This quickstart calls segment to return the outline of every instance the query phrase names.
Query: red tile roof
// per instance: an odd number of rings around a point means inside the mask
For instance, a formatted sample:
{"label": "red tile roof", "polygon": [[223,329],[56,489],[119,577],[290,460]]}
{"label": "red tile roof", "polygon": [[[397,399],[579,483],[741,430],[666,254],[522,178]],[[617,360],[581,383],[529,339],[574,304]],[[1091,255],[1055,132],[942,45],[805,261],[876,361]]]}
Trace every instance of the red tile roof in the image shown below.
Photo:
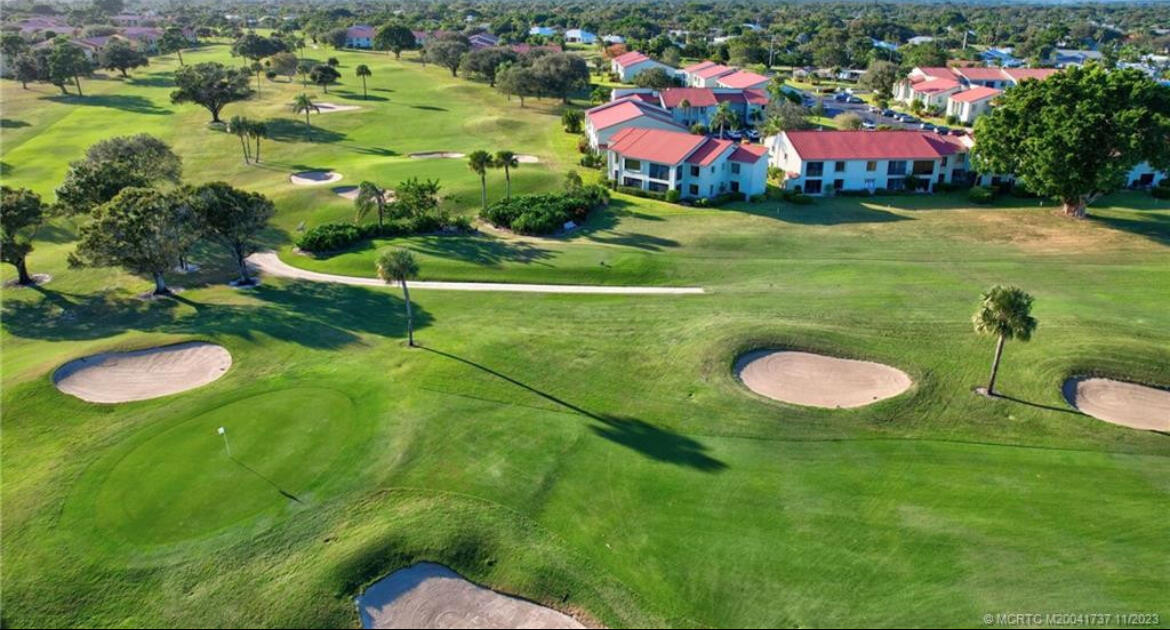
{"label": "red tile roof", "polygon": [[608,149],[624,156],[665,164],[678,164],[707,142],[708,138],[683,132],[641,128],[627,128],[620,131],[611,138]]}
{"label": "red tile roof", "polygon": [[714,106],[717,102],[717,97],[711,88],[667,88],[661,92],[661,98],[664,106],[670,108],[679,107],[683,100],[687,100],[692,107],[703,107]]}
{"label": "red tile roof", "polygon": [[903,130],[873,131],[789,131],[784,133],[799,156],[805,160],[848,160],[929,159],[952,155],[965,149],[959,137],[945,136],[931,132]]}
{"label": "red tile roof", "polygon": [[734,68],[718,64],[713,64],[697,71],[693,73],[694,75],[704,79],[716,78],[736,71],[736,69]]}
{"label": "red tile roof", "polygon": [[955,71],[948,67],[916,67],[915,69],[927,77],[932,78],[942,78],[955,79]]}
{"label": "red tile roof", "polygon": [[769,81],[769,77],[752,72],[743,70],[738,71],[721,77],[718,80],[719,85],[730,88],[744,88],[753,87],[761,83]]}
{"label": "red tile roof", "polygon": [[648,60],[650,58],[640,52],[632,51],[623,54],[613,59],[620,67],[625,67]]}
{"label": "red tile roof", "polygon": [[1003,72],[1010,77],[1018,82],[1027,79],[1032,78],[1042,80],[1059,71],[1058,69],[1048,68],[1012,68],[1010,69],[1004,69]]}
{"label": "red tile roof", "polygon": [[747,163],[754,163],[767,156],[767,149],[764,145],[754,144],[739,144],[729,158],[732,161]]}
{"label": "red tile roof", "polygon": [[706,60],[701,62],[687,66],[682,69],[683,72],[690,73],[712,66],[717,65],[712,61]]}
{"label": "red tile roof", "polygon": [[676,125],[666,112],[634,97],[625,97],[587,110],[586,115],[595,130],[604,129],[643,116],[647,116]]}
{"label": "red tile roof", "polygon": [[711,164],[729,148],[736,144],[731,141],[727,140],[712,138],[707,138],[705,142],[689,156],[684,160],[688,163],[700,166],[707,166]]}
{"label": "red tile roof", "polygon": [[346,33],[347,37],[354,38],[373,38],[375,34],[375,30],[374,27],[367,25],[355,25],[347,28]]}
{"label": "red tile roof", "polygon": [[956,74],[970,81],[1006,81],[1008,78],[1001,68],[987,67],[964,67],[954,69]]}
{"label": "red tile roof", "polygon": [[1002,90],[983,86],[978,86],[971,89],[956,93],[950,96],[951,101],[964,102],[975,102],[996,96],[1002,93]]}
{"label": "red tile roof", "polygon": [[911,89],[916,92],[931,94],[958,88],[960,85],[958,81],[952,79],[936,78],[917,83],[911,86]]}
{"label": "red tile roof", "polygon": [[766,91],[762,89],[746,89],[742,91],[749,104],[764,105],[769,104],[770,96]]}

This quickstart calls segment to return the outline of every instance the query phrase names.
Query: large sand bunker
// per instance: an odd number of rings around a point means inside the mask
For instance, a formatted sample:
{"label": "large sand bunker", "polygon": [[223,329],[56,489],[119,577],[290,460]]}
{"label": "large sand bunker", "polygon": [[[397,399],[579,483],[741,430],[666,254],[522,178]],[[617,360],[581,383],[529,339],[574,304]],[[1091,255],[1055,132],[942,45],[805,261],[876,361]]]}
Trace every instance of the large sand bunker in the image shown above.
{"label": "large sand bunker", "polygon": [[199,387],[221,378],[232,364],[231,354],[223,346],[202,342],[190,342],[127,352],[108,352],[81,358],[68,362],[56,370],[53,375],[54,384],[61,391],[86,401],[98,403],[117,403],[155,398]]}
{"label": "large sand bunker", "polygon": [[530,164],[539,163],[540,161],[539,157],[533,155],[521,154],[515,156],[518,163],[523,164]]}
{"label": "large sand bunker", "polygon": [[363,628],[585,628],[582,624],[564,613],[521,599],[502,594],[471,583],[444,566],[431,563],[420,563],[393,573],[374,584],[356,599]]}
{"label": "large sand bunker", "polygon": [[[359,186],[341,186],[333,188],[333,192],[339,196],[349,200],[357,200],[359,193]],[[383,197],[386,202],[394,201],[396,197],[394,191],[388,190],[383,190]]]}
{"label": "large sand bunker", "polygon": [[1065,381],[1062,388],[1065,399],[1081,412],[1104,421],[1132,428],[1161,431],[1170,431],[1170,390],[1162,389],[1104,378],[1092,378],[1074,377]]}
{"label": "large sand bunker", "polygon": [[735,370],[738,378],[752,391],[777,400],[801,405],[834,408],[849,408],[862,406],[897,395],[907,390],[913,384],[908,375],[900,370],[880,363],[838,358],[804,352],[790,351],[759,350],[744,354],[736,361]]}
{"label": "large sand bunker", "polygon": [[296,185],[317,185],[330,183],[338,181],[342,179],[342,175],[338,173],[330,171],[305,171],[293,174],[289,178],[290,182]]}
{"label": "large sand bunker", "polygon": [[409,154],[409,157],[417,159],[456,159],[465,157],[465,153],[444,151],[432,151],[430,152],[421,152]]}

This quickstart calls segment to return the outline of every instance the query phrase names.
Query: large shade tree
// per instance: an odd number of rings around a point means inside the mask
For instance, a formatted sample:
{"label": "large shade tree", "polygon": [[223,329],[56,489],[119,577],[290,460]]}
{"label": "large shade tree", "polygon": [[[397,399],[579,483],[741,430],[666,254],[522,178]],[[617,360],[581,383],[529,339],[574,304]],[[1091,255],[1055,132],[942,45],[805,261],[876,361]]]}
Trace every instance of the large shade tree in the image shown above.
{"label": "large shade tree", "polygon": [[456,76],[464,55],[468,53],[470,47],[466,42],[456,39],[439,39],[427,44],[426,53],[428,59],[449,69],[452,76]]}
{"label": "large shade tree", "polygon": [[1005,342],[1010,339],[1017,339],[1025,342],[1029,340],[1037,325],[1036,321],[1031,315],[1032,297],[1020,288],[996,285],[982,295],[980,307],[972,318],[975,331],[980,334],[995,336],[997,340],[987,391],[987,395],[995,395],[995,385]]}
{"label": "large shade tree", "polygon": [[329,85],[337,82],[340,77],[340,73],[335,67],[325,64],[318,64],[312,68],[309,74],[310,81],[317,85],[321,86],[327,95]]}
{"label": "large shade tree", "polygon": [[403,50],[411,49],[416,46],[416,39],[411,29],[401,24],[392,23],[383,26],[376,32],[373,43],[375,48],[382,50],[393,51],[397,60]]}
{"label": "large shade tree", "polygon": [[80,47],[66,38],[57,38],[47,56],[47,77],[49,82],[57,86],[63,94],[67,93],[65,86],[71,81],[75,84],[79,96],[83,96],[80,77],[91,73],[92,65]]}
{"label": "large shade tree", "polygon": [[1127,173],[1136,165],[1144,161],[1159,169],[1170,169],[1170,87],[1161,86],[1138,70],[1106,70],[1099,66],[1063,70],[1043,81],[1026,80],[1005,93],[991,113],[976,120],[975,135],[978,139],[971,156],[976,169],[984,173],[1011,174],[1030,192],[1059,199],[1066,215],[1084,217],[1087,206],[1101,196],[1124,186]]}
{"label": "large shade tree", "polygon": [[185,192],[201,231],[205,236],[227,248],[238,268],[239,276],[235,283],[238,287],[254,284],[246,263],[247,257],[259,250],[258,236],[268,226],[268,222],[275,213],[274,204],[262,194],[236,189],[223,182],[214,182],[187,189]]}
{"label": "large shade tree", "polygon": [[33,250],[32,241],[36,230],[44,220],[44,206],[39,195],[26,189],[14,189],[4,185],[0,190],[0,260],[13,265],[17,269],[18,277],[17,282],[22,285],[32,285],[34,281],[27,269],[26,257]]}
{"label": "large shade tree", "polygon": [[159,51],[164,54],[176,53],[180,66],[185,65],[183,60],[182,53],[183,49],[189,47],[191,43],[180,27],[168,27],[164,32],[158,43]]}
{"label": "large shade tree", "polygon": [[171,93],[171,101],[177,104],[189,102],[201,105],[210,112],[214,123],[220,123],[220,112],[227,104],[249,98],[253,92],[249,85],[250,79],[246,70],[239,68],[230,68],[215,62],[205,62],[178,68],[174,74],[177,89]]}
{"label": "large shade tree", "polygon": [[261,77],[259,60],[288,50],[287,44],[278,37],[265,37],[253,32],[249,32],[236,39],[233,43],[231,49],[231,54],[241,56],[254,62],[253,67],[256,68],[257,91],[260,91]]}
{"label": "large shade tree", "polygon": [[126,188],[108,202],[97,207],[92,214],[93,220],[82,226],[76,251],[70,255],[70,264],[76,266],[118,266],[131,273],[148,276],[154,280],[154,295],[167,295],[171,293],[165,281],[165,273],[180,265],[186,252],[199,236],[199,227],[186,196],[182,190],[160,191],[154,188]]}
{"label": "large shade tree", "polygon": [[149,60],[145,54],[137,50],[128,42],[121,39],[113,38],[102,48],[99,58],[101,67],[110,70],[118,70],[123,77],[128,77],[128,70],[149,65]]}
{"label": "large shade tree", "polygon": [[376,265],[378,275],[385,283],[398,282],[403,292],[406,312],[408,339],[408,345],[414,347],[412,306],[407,281],[417,277],[419,268],[411,253],[406,250],[397,249],[384,251],[378,257]]}
{"label": "large shade tree", "polygon": [[132,136],[119,136],[100,141],[90,146],[82,159],[71,163],[62,184],[56,190],[56,207],[65,214],[85,213],[110,200],[122,190],[129,187],[148,187],[163,184],[179,184],[182,171],[181,159],[161,140],[148,134],[137,134]]}

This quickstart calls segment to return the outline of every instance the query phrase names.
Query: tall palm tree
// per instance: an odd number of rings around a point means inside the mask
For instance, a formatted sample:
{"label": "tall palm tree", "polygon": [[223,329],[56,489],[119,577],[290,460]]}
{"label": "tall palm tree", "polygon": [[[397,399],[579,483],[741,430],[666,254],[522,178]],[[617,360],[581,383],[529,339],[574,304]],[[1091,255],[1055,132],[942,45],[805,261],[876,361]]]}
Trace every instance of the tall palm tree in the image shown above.
{"label": "tall palm tree", "polygon": [[496,152],[493,162],[493,166],[497,168],[503,168],[505,173],[506,181],[506,198],[510,200],[510,169],[518,167],[519,163],[517,156],[512,151],[503,150]]}
{"label": "tall palm tree", "polygon": [[356,67],[356,75],[361,78],[363,86],[363,99],[368,101],[367,83],[366,85],[367,77],[373,76],[370,68],[365,64],[361,64]]}
{"label": "tall palm tree", "polygon": [[315,104],[307,94],[302,93],[294,99],[292,106],[293,113],[304,113],[307,127],[311,133],[310,112],[313,111],[320,112],[320,108]]}
{"label": "tall palm tree", "polygon": [[712,116],[711,121],[712,126],[718,126],[720,130],[722,136],[728,126],[734,128],[738,125],[738,117],[735,111],[731,107],[730,102],[724,101],[717,106],[715,111]]}
{"label": "tall palm tree", "polygon": [[355,222],[361,220],[373,210],[376,210],[379,228],[383,227],[386,201],[386,191],[370,181],[361,181],[358,187],[358,194],[355,200]]}
{"label": "tall palm tree", "polygon": [[238,116],[232,116],[228,123],[228,132],[238,136],[241,143],[245,164],[250,163],[250,155],[248,143],[246,139],[248,137],[250,121],[244,117]]}
{"label": "tall palm tree", "polygon": [[691,102],[685,98],[680,101],[679,106],[683,111],[684,123],[689,123],[690,114],[690,110],[692,106]]}
{"label": "tall palm tree", "polygon": [[1020,288],[996,285],[982,295],[982,299],[979,309],[972,318],[975,330],[979,334],[994,335],[998,337],[987,393],[990,396],[996,395],[994,389],[1005,340],[1014,338],[1027,342],[1038,325],[1036,321],[1030,314],[1033,298]]}
{"label": "tall palm tree", "polygon": [[255,140],[255,148],[254,161],[258,164],[261,160],[261,138],[268,138],[268,127],[266,122],[262,121],[248,121],[247,128],[247,135]]}
{"label": "tall palm tree", "polygon": [[478,150],[471,153],[468,157],[468,162],[469,168],[480,176],[481,182],[481,200],[482,206],[486,211],[486,173],[487,169],[492,167],[493,163],[493,157],[487,152],[482,150]]}
{"label": "tall palm tree", "polygon": [[414,348],[412,309],[407,280],[417,277],[419,268],[411,253],[406,250],[397,249],[382,251],[377,260],[377,272],[380,278],[388,284],[392,282],[398,282],[403,290],[407,319],[408,345]]}

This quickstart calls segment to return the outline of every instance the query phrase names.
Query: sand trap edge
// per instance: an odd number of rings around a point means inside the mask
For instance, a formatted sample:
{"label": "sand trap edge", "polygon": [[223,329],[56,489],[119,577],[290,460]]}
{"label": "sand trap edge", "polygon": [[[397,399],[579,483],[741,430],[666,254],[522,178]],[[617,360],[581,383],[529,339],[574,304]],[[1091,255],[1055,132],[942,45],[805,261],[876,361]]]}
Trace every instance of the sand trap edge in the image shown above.
{"label": "sand trap edge", "polygon": [[[101,404],[118,404],[158,398],[181,393],[207,385],[222,378],[234,364],[233,355],[223,346],[209,341],[193,340],[129,350],[110,350],[74,358],[60,365],[51,372],[50,379],[59,392],[87,402]],[[182,387],[158,387],[134,394],[93,396],[88,388],[64,383],[88,367],[97,367],[109,359],[133,359],[141,357],[149,357],[162,352],[178,352],[198,348],[207,348],[210,353],[208,359],[218,359],[218,363],[209,364],[201,374],[182,374],[175,377],[184,379]],[[156,374],[157,367],[147,362],[143,374]],[[125,386],[124,378],[118,378],[117,382]]]}
{"label": "sand trap edge", "polygon": [[1121,394],[1120,390],[1128,390],[1124,395],[1132,401],[1134,396],[1145,396],[1170,401],[1170,388],[1149,385],[1100,376],[1074,375],[1066,378],[1061,384],[1061,394],[1066,403],[1081,413],[1097,420],[1132,429],[1165,432],[1170,432],[1170,402],[1166,403],[1166,409],[1163,413],[1156,408],[1146,413],[1139,409],[1119,409],[1112,405],[1113,401],[1105,401],[1105,407],[1100,406],[1100,401],[1085,400],[1086,404],[1082,404],[1081,386],[1088,384],[1095,387],[1104,387],[1114,391],[1109,393]]}
{"label": "sand trap edge", "polygon": [[424,152],[409,153],[407,157],[414,159],[459,159],[467,156],[465,153],[449,151],[428,151]]}
{"label": "sand trap edge", "polygon": [[[743,351],[735,355],[731,365],[733,378],[742,386],[754,394],[777,402],[804,407],[835,410],[859,408],[902,395],[911,389],[915,383],[908,373],[891,365],[868,360],[842,357],[807,350],[784,347],[769,347]],[[757,361],[779,354],[802,355],[797,359],[805,357],[831,364],[836,363],[843,367],[864,368],[881,371],[895,380],[890,387],[873,395],[862,396],[852,395],[824,398],[815,401],[808,398],[784,398],[780,393],[768,393],[769,388],[765,383],[755,386],[744,377],[745,370]],[[817,385],[822,385],[832,380],[832,373],[818,375],[815,383],[805,383],[804,391],[815,390]]]}
{"label": "sand trap edge", "polygon": [[[293,185],[302,186],[313,186],[334,183],[341,180],[344,177],[340,174],[332,171],[301,171],[303,172],[294,173],[289,176],[289,180]],[[316,179],[311,176],[317,174],[325,174],[327,178]]]}

